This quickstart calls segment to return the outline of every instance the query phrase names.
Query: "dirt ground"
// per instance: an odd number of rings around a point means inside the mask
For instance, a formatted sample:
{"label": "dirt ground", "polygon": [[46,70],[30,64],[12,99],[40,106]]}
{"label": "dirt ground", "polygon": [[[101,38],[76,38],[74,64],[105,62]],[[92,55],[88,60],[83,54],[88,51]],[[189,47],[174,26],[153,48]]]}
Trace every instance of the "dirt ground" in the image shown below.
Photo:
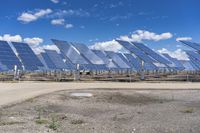
{"label": "dirt ground", "polygon": [[[45,133],[49,132],[52,133],[56,132],[65,133],[196,133],[200,132],[200,90],[144,90],[108,89],[91,89],[87,90],[74,90],[60,91],[30,99],[18,104],[6,107],[0,109],[0,133]],[[88,93],[94,95],[90,97],[79,97],[73,96],[70,94],[77,93]]]}

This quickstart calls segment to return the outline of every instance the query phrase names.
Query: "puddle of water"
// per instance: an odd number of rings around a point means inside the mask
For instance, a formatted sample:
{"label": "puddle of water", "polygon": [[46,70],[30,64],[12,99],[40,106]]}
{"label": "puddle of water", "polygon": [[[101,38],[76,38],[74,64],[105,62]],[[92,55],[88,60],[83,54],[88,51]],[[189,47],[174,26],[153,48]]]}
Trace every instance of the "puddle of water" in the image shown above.
{"label": "puddle of water", "polygon": [[71,93],[70,96],[79,97],[92,97],[94,95],[91,93]]}

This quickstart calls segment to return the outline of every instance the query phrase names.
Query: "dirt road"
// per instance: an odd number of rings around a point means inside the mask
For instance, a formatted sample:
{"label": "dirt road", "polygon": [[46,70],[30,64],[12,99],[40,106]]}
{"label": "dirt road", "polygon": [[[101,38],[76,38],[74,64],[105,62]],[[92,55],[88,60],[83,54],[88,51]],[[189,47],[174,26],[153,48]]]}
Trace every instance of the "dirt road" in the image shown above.
{"label": "dirt road", "polygon": [[93,89],[97,88],[106,89],[152,89],[200,89],[200,83],[118,83],[114,82],[104,83],[51,83],[39,82],[35,83],[31,82],[24,82],[20,83],[0,83],[0,106],[2,106],[16,103],[21,102],[30,98],[31,98],[45,94],[51,93],[57,91],[65,90],[82,89]]}

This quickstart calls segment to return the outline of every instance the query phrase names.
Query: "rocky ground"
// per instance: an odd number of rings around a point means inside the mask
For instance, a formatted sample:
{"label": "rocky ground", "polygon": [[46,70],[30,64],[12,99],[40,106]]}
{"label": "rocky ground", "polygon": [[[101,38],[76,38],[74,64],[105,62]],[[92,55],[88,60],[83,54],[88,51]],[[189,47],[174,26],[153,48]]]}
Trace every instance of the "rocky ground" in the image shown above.
{"label": "rocky ground", "polygon": [[[196,133],[200,132],[200,90],[124,90],[113,89],[111,90],[94,89],[96,90],[75,90],[61,91],[30,99],[18,104],[6,107],[0,109],[0,133],[44,133],[48,132],[73,133]],[[87,96],[78,97],[72,94],[78,92],[82,94],[87,93]]]}

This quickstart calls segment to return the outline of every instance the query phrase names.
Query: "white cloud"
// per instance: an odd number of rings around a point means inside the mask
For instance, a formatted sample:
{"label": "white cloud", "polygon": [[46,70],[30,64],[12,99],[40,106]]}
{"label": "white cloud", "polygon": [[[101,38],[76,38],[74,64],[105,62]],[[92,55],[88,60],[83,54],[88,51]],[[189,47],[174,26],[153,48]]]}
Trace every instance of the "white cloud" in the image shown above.
{"label": "white cloud", "polygon": [[113,41],[101,42],[96,43],[93,45],[89,47],[92,49],[99,50],[108,51],[112,51],[116,52],[121,51],[123,47],[117,42],[115,40],[111,40]]}
{"label": "white cloud", "polygon": [[121,36],[120,39],[127,41],[133,41],[140,42],[144,40],[159,41],[169,39],[173,37],[173,35],[169,32],[158,34],[157,34],[153,32],[142,30],[139,30],[135,31],[132,35],[131,33],[130,37],[126,35],[125,36]]}
{"label": "white cloud", "polygon": [[18,17],[17,20],[27,23],[34,21],[38,20],[36,19],[38,18],[34,15],[29,13],[22,13],[21,16]]}
{"label": "white cloud", "polygon": [[89,17],[90,15],[90,13],[82,9],[76,10],[68,9],[70,10],[58,10],[56,11],[51,15],[49,17],[53,18],[57,18],[72,17]]}
{"label": "white cloud", "polygon": [[26,38],[25,37],[24,42],[29,44],[31,46],[35,46],[33,47],[39,46],[42,42],[43,44],[43,39],[41,38],[35,37],[33,38]]}
{"label": "white cloud", "polygon": [[39,46],[32,48],[36,54],[41,54],[39,53],[44,52],[44,49],[52,50],[56,50],[59,54],[60,52],[60,51],[56,45],[41,45],[43,46]]}
{"label": "white cloud", "polygon": [[51,21],[51,24],[54,25],[64,25],[65,24],[65,20],[63,19],[55,19]]}
{"label": "white cloud", "polygon": [[165,48],[163,48],[157,51],[162,54],[162,53],[166,53],[170,55],[171,57],[176,58],[179,60],[189,60],[187,55],[182,49],[178,49],[174,51],[170,51]]}
{"label": "white cloud", "polygon": [[43,45],[42,48],[45,49],[52,50],[56,50],[59,54],[60,52],[59,48],[55,45]]}
{"label": "white cloud", "polygon": [[188,41],[193,39],[190,37],[179,37],[177,38],[176,39],[177,42],[182,41]]}
{"label": "white cloud", "polygon": [[73,28],[74,27],[73,24],[66,24],[65,27],[67,29]]}
{"label": "white cloud", "polygon": [[[156,34],[156,33],[143,30],[138,30],[134,32],[130,37],[126,35],[122,36],[121,35],[119,39],[126,41],[133,41],[140,42],[144,40],[158,41],[172,38],[173,35],[172,34],[168,32],[159,34]],[[89,46],[93,49],[103,50],[108,51],[116,51],[114,52],[123,51],[127,51],[117,42],[113,40],[114,41],[100,42],[93,44],[95,45]]]}
{"label": "white cloud", "polygon": [[19,35],[15,35],[13,36],[9,34],[4,34],[6,35],[0,36],[0,40],[7,41],[12,42],[10,41],[15,42],[22,42],[22,37]]}
{"label": "white cloud", "polygon": [[63,19],[55,19],[51,21],[51,24],[54,25],[62,25],[67,29],[73,28],[74,26],[74,25],[69,23],[65,23],[65,20]]}
{"label": "white cloud", "polygon": [[51,9],[42,9],[38,10],[38,11],[34,13],[30,12],[25,12],[20,15],[17,19],[19,21],[26,23],[30,23],[30,22],[38,20],[40,18],[53,12]]}
{"label": "white cloud", "polygon": [[59,3],[59,0],[51,0],[51,2],[55,3],[55,4]]}

